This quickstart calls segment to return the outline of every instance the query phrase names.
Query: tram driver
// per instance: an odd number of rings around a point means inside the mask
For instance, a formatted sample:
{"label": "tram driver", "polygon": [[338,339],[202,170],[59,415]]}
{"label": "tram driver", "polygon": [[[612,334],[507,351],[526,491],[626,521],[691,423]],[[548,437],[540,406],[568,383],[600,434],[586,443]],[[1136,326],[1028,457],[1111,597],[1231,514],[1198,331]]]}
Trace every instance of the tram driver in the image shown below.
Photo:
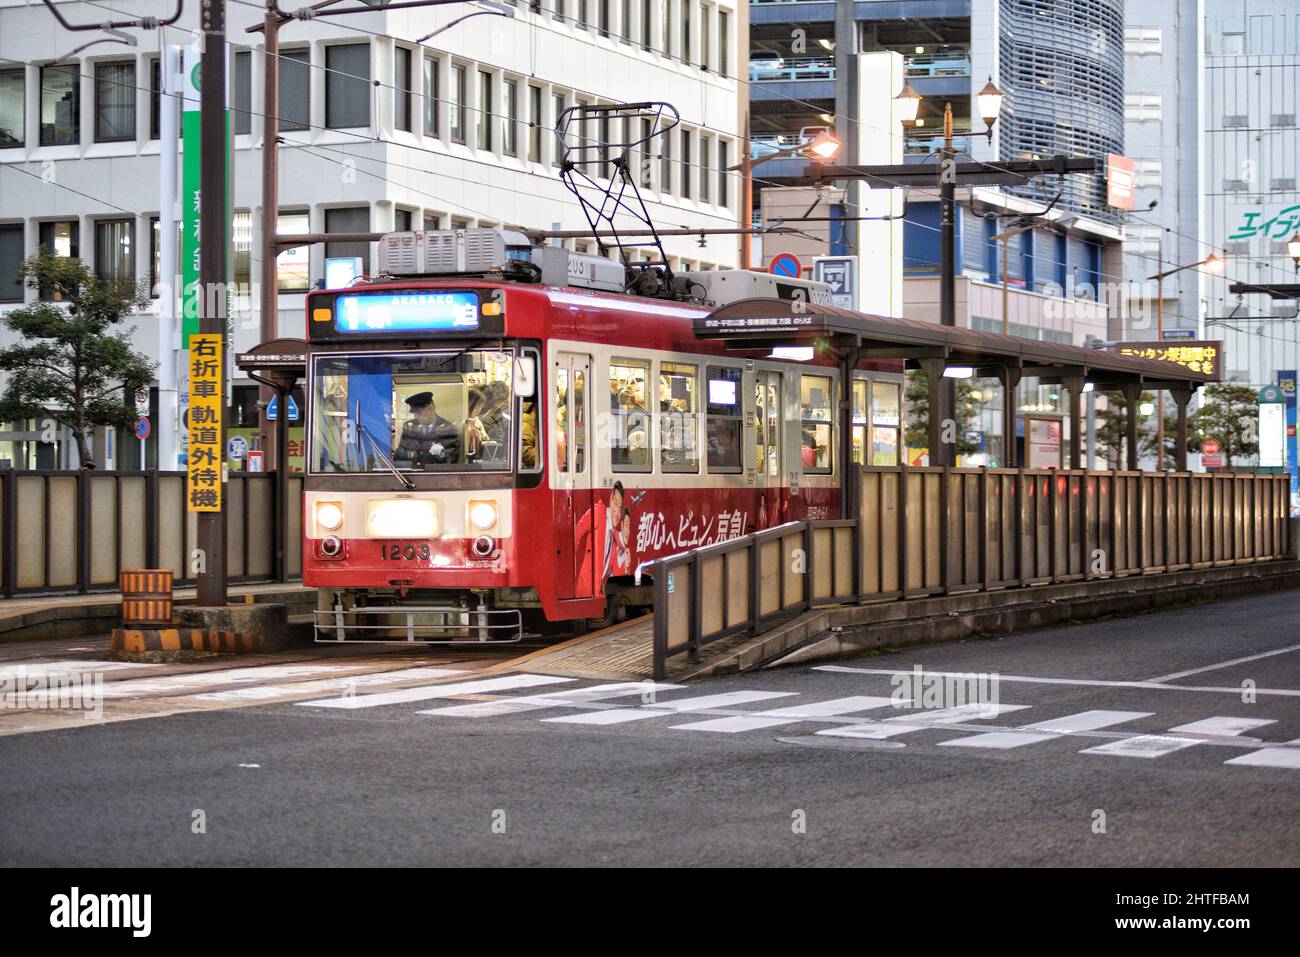
{"label": "tram driver", "polygon": [[405,401],[412,414],[404,426],[394,458],[398,460],[409,461],[418,467],[433,464],[447,464],[459,462],[460,452],[460,435],[456,425],[438,414],[432,392],[426,391],[411,395]]}

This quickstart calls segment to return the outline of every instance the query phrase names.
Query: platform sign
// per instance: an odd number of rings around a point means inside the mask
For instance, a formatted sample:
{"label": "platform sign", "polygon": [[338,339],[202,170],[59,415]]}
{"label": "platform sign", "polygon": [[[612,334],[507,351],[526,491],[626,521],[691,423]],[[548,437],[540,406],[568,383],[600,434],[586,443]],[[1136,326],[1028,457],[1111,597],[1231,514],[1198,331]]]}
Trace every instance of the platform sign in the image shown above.
{"label": "platform sign", "polygon": [[1286,399],[1280,387],[1271,384],[1258,391],[1258,463],[1261,468],[1285,468],[1287,463],[1286,444]]}
{"label": "platform sign", "polygon": [[1281,390],[1285,399],[1286,415],[1286,467],[1290,477],[1290,517],[1300,517],[1300,453],[1297,444],[1297,370],[1278,370],[1275,372],[1276,384]]}
{"label": "platform sign", "polygon": [[803,267],[799,259],[791,253],[779,253],[773,257],[769,265],[769,272],[774,275],[797,278],[802,277]]}
{"label": "platform sign", "polygon": [[815,257],[813,261],[813,280],[826,283],[830,286],[831,301],[836,307],[855,310],[857,303],[858,271],[858,256],[837,256],[835,257]]}
{"label": "platform sign", "polygon": [[1116,343],[1111,350],[1125,356],[1174,362],[1194,372],[1209,374],[1216,381],[1222,379],[1223,342],[1219,341],[1179,340],[1175,341],[1125,341]]}
{"label": "platform sign", "polygon": [[260,473],[264,471],[264,452],[261,450],[249,450],[247,457],[247,472],[253,472]]}
{"label": "platform sign", "polygon": [[187,510],[197,512],[216,512],[222,509],[223,414],[224,398],[220,389],[223,360],[223,336],[219,334],[196,334],[190,337],[188,352],[188,370],[190,378],[190,405],[188,410],[187,451]]}

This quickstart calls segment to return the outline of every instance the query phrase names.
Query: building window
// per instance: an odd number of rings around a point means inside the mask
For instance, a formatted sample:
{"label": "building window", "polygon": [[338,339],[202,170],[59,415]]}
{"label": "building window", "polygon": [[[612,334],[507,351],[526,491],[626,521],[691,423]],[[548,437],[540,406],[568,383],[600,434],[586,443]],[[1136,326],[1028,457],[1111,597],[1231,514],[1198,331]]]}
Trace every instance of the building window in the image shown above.
{"label": "building window", "polygon": [[632,0],[622,0],[622,17],[620,25],[622,29],[622,36],[619,38],[631,44],[634,24]]}
{"label": "building window", "polygon": [[[370,231],[369,215],[370,211],[367,206],[325,210],[325,233],[365,233]],[[357,257],[361,259],[361,274],[368,274],[370,270],[370,242],[326,242],[325,247],[325,259]]]}
{"label": "building window", "polygon": [[577,0],[576,26],[580,29],[586,30],[588,26],[588,4],[589,0]]}
{"label": "building window", "polygon": [[[310,286],[310,246],[300,246],[283,250],[276,257],[276,282],[278,292],[305,292]],[[301,235],[309,232],[309,217],[307,212],[279,212],[277,219],[277,235]]]}
{"label": "building window", "polygon": [[658,134],[661,143],[660,164],[660,175],[659,192],[664,193],[670,193],[672,186],[672,165],[673,165],[670,134],[666,132]]}
{"label": "building window", "polygon": [[662,52],[664,56],[672,58],[672,51],[673,22],[672,15],[672,0],[660,0],[662,15]]}
{"label": "building window", "polygon": [[333,129],[363,127],[370,125],[370,49],[367,43],[328,46],[326,50],[326,126]]}
{"label": "building window", "polygon": [[659,375],[659,435],[661,469],[666,472],[698,472],[697,425],[697,366],[666,361],[661,363]]}
{"label": "building window", "polygon": [[652,0],[641,0],[641,45],[644,50],[648,51],[652,49]]}
{"label": "building window", "polygon": [[160,238],[161,230],[159,217],[150,217],[150,252],[149,293],[152,298],[158,298],[160,294],[161,257]]}
{"label": "building window", "polygon": [[518,152],[517,133],[518,129],[518,81],[507,78],[504,82],[504,97],[505,115],[503,127],[503,151],[506,155],[517,156]]}
{"label": "building window", "polygon": [[0,70],[0,149],[25,146],[25,86],[23,70]]}
{"label": "building window", "polygon": [[307,130],[310,125],[311,108],[310,99],[311,79],[309,50],[282,51],[280,55],[278,87],[279,119],[278,127],[281,132]]}
{"label": "building window", "polygon": [[95,142],[127,141],[135,139],[135,107],[136,99],[134,62],[120,63],[100,63],[95,66]]}
{"label": "building window", "polygon": [[712,147],[711,137],[701,136],[700,156],[701,166],[699,173],[700,197],[701,203],[710,203],[711,181],[710,155]]}
{"label": "building window", "polygon": [[16,224],[0,224],[0,302],[22,302],[24,297],[24,283],[19,273],[24,257],[24,227],[22,223]]}
{"label": "building window", "polygon": [[1162,51],[1162,32],[1160,27],[1134,26],[1126,26],[1124,31],[1125,51],[1126,55],[1159,55]]}
{"label": "building window", "polygon": [[160,139],[161,75],[161,62],[159,58],[150,58],[148,62],[150,66],[150,139]]}
{"label": "building window", "polygon": [[451,66],[450,115],[450,137],[453,142],[463,144],[465,140],[465,134],[466,67],[458,65]]}
{"label": "building window", "polygon": [[738,367],[707,366],[707,464],[710,472],[741,472],[743,421],[741,394],[742,372]]}
{"label": "building window", "polygon": [[562,21],[566,19],[566,0],[553,0],[553,18]]}
{"label": "building window", "polygon": [[1160,94],[1125,94],[1125,121],[1134,122],[1160,121],[1161,117],[1162,98]]}
{"label": "building window", "polygon": [[804,471],[810,473],[830,473],[832,460],[832,394],[833,380],[828,376],[801,375],[801,460]]}
{"label": "building window", "polygon": [[394,230],[400,232],[411,231],[413,222],[413,213],[410,209],[397,208],[394,213]]}
{"label": "building window", "polygon": [[251,133],[252,115],[251,71],[251,52],[244,51],[235,53],[234,62],[234,133],[247,135]]}
{"label": "building window", "polygon": [[413,76],[412,71],[412,51],[403,47],[396,47],[394,66],[394,124],[396,129],[408,132],[413,130],[412,99]]}
{"label": "building window", "polygon": [[478,149],[488,151],[492,150],[492,143],[493,91],[492,74],[485,71],[479,71],[478,98],[478,110],[476,116],[476,144]]}
{"label": "building window", "polygon": [[720,139],[718,145],[718,207],[725,207],[729,206],[728,193],[728,175],[729,155],[728,144]]}
{"label": "building window", "polygon": [[[79,258],[79,225],[76,220],[71,221],[53,221],[40,223],[38,230],[38,244],[55,255],[64,258]],[[39,294],[43,301],[57,301],[60,297],[50,289],[42,288]]]}
{"label": "building window", "polygon": [[691,43],[691,9],[693,5],[693,0],[681,0],[681,28],[680,55],[683,63],[690,63]]}
{"label": "building window", "polygon": [[1160,159],[1137,159],[1135,163],[1135,187],[1140,188],[1159,188],[1162,180],[1162,167]]}
{"label": "building window", "polygon": [[599,31],[602,37],[610,37],[611,0],[598,0],[599,4]]}
{"label": "building window", "polygon": [[232,257],[232,275],[235,286],[246,291],[251,283],[252,218],[249,210],[238,210],[233,212],[231,223]]}
{"label": "building window", "polygon": [[438,59],[426,57],[423,62],[423,116],[424,134],[431,137],[435,137],[439,134],[438,113],[439,98]]}
{"label": "building window", "polygon": [[541,147],[542,123],[542,98],[543,92],[541,88],[529,85],[529,134],[528,159],[532,162],[538,163],[542,162]]}
{"label": "building window", "polygon": [[95,274],[102,281],[135,284],[134,263],[134,220],[128,219],[104,220],[95,222]]}
{"label": "building window", "polygon": [[700,48],[699,62],[703,70],[710,70],[712,63],[712,41],[711,34],[712,6],[704,5],[701,9]]}
{"label": "building window", "polygon": [[1125,225],[1124,230],[1124,251],[1128,254],[1153,257],[1158,256],[1161,244],[1161,227],[1149,225]]}
{"label": "building window", "polygon": [[729,13],[719,10],[718,15],[719,71],[723,76],[729,76]]}
{"label": "building window", "polygon": [[77,64],[42,67],[40,73],[40,145],[46,146],[75,144],[79,142],[80,78]]}
{"label": "building window", "polygon": [[690,199],[692,194],[693,169],[691,164],[692,160],[692,133],[684,128],[681,132],[681,148],[682,152],[681,165],[680,194],[683,199]]}
{"label": "building window", "polygon": [[636,361],[615,359],[610,364],[611,448],[611,461],[614,471],[651,471],[650,444],[650,419],[647,400],[647,382],[649,374],[649,363]]}
{"label": "building window", "polygon": [[[566,96],[562,92],[553,94],[554,126],[558,130],[562,114],[566,107]],[[564,147],[558,135],[555,141],[553,159],[553,164],[557,169],[561,166],[564,155]]]}

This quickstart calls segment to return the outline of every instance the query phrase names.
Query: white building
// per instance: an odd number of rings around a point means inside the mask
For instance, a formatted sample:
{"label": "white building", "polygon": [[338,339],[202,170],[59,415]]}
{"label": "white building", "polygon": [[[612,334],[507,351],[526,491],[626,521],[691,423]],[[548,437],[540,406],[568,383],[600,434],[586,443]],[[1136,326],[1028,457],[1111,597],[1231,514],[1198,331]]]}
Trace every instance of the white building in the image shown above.
{"label": "white building", "polygon": [[[745,64],[748,5],[711,0],[512,0],[507,15],[472,16],[420,45],[414,41],[483,8],[470,3],[294,21],[280,30],[279,232],[379,232],[403,228],[504,225],[572,229],[587,227],[577,202],[557,177],[561,151],[552,132],[558,113],[575,104],[665,100],[680,110],[681,122],[659,151],[644,198],[660,227],[729,228],[736,225],[742,181],[724,168],[740,160],[744,88],[734,76]],[[183,20],[162,30],[129,30],[137,45],[101,43],[70,56],[79,45],[107,34],[66,32],[41,3],[0,0],[0,313],[33,296],[10,279],[18,263],[42,244],[81,258],[102,275],[129,275],[152,285],[158,281],[159,139],[159,49],[190,42],[199,6],[187,3]],[[261,1],[227,0],[234,133],[233,279],[249,289],[236,303],[234,350],[245,350],[260,340],[257,289],[266,274],[259,256],[264,53],[260,34],[246,31],[265,16]],[[279,258],[279,335],[302,336],[305,290],[321,280],[326,256],[361,256],[367,269],[376,262],[374,245],[339,243],[283,252]],[[739,262],[736,237],[677,236],[663,241],[674,268],[732,268]],[[69,21],[86,23],[170,13],[171,0],[108,0],[59,4]],[[0,433],[0,457],[20,466],[66,464],[66,451],[38,444],[28,432]],[[256,429],[255,391],[237,383],[231,427]],[[138,318],[136,339],[140,352],[159,358],[157,308]],[[133,439],[114,463],[131,468],[140,462]],[[578,241],[576,248],[595,252],[595,243]]]}

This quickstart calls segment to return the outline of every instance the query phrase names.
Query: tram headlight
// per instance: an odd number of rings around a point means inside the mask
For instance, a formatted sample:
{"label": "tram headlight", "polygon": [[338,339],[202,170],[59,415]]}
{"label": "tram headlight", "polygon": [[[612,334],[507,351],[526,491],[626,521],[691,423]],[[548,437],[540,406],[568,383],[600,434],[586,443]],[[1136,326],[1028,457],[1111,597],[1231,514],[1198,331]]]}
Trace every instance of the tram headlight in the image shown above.
{"label": "tram headlight", "polygon": [[327,501],[325,502],[317,502],[315,508],[315,516],[317,524],[328,531],[336,531],[342,526],[344,519],[344,513],[342,503]]}
{"label": "tram headlight", "polygon": [[468,515],[471,526],[483,531],[488,531],[496,525],[498,518],[498,512],[496,503],[491,501],[470,501],[468,505]]}

